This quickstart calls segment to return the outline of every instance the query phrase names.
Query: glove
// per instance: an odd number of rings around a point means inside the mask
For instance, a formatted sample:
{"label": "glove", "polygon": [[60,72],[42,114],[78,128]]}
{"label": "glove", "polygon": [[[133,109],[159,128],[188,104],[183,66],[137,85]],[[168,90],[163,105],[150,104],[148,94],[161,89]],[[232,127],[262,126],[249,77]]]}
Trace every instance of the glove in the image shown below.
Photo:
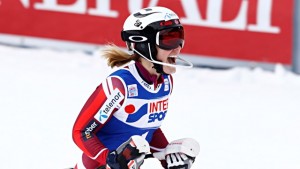
{"label": "glove", "polygon": [[195,157],[191,157],[185,154],[181,153],[174,153],[166,155],[167,168],[170,169],[190,169],[192,165],[195,160]]}
{"label": "glove", "polygon": [[108,154],[106,162],[107,162],[107,169],[139,169],[139,167],[143,164],[146,153],[150,153],[150,148],[148,143],[145,139],[140,136],[132,136],[132,137],[117,148],[116,150],[112,151]]}
{"label": "glove", "polygon": [[199,154],[200,150],[200,146],[198,142],[196,140],[189,138],[184,138],[182,139],[176,140],[169,143],[163,151],[154,153],[151,155],[156,158],[160,160],[166,160],[167,164],[167,169],[190,169],[192,165],[195,160],[195,157]]}

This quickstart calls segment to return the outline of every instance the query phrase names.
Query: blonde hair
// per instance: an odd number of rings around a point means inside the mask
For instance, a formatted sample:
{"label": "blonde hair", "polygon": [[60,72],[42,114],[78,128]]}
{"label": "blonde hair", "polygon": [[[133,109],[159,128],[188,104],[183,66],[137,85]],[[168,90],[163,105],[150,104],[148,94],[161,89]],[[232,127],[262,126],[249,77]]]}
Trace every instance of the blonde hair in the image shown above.
{"label": "blonde hair", "polygon": [[108,44],[103,50],[103,57],[107,59],[107,64],[112,68],[116,66],[117,67],[121,66],[133,60],[135,60],[135,61],[139,59],[139,56],[137,54],[133,54],[131,55],[126,52],[125,52],[121,49],[115,45],[113,44]]}

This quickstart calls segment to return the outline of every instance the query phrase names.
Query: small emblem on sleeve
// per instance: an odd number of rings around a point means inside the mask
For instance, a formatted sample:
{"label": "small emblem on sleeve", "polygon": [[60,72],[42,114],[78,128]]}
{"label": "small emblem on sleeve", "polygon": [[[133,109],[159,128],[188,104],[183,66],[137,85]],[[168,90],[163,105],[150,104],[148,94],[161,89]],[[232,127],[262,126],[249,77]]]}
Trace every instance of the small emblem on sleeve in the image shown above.
{"label": "small emblem on sleeve", "polygon": [[138,96],[138,89],[136,84],[131,84],[133,85],[128,85],[128,95],[129,97],[133,97]]}
{"label": "small emblem on sleeve", "polygon": [[85,132],[84,130],[83,137],[85,141],[86,141],[91,138],[93,137],[92,133],[94,130],[98,125],[96,122],[96,121],[93,120],[88,124],[87,125],[85,128]]}
{"label": "small emblem on sleeve", "polygon": [[168,79],[164,79],[164,91],[169,91],[169,80]]}

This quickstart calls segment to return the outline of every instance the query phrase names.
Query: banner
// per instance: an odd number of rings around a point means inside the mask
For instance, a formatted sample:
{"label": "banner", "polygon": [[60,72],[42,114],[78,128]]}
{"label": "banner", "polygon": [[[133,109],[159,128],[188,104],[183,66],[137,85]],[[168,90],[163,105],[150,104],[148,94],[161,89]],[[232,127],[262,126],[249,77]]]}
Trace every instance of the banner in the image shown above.
{"label": "banner", "polygon": [[38,37],[89,43],[98,44],[105,44],[111,42],[125,47],[125,43],[121,41],[120,34],[124,22],[129,14],[141,8],[149,6],[164,6],[170,8],[178,14],[185,29],[186,41],[182,52],[187,54],[198,55],[228,59],[235,59],[247,61],[273,63],[291,64],[292,52],[292,26],[293,2],[285,0],[2,0],[0,3],[0,33]]}

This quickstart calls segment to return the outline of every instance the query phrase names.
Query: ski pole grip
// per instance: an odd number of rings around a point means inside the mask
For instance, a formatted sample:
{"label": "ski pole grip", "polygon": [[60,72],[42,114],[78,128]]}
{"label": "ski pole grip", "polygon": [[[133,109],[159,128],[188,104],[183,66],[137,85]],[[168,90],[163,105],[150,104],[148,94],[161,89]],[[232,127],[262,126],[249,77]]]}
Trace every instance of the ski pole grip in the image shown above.
{"label": "ski pole grip", "polygon": [[159,160],[165,160],[165,152],[163,151],[159,152],[157,152],[153,153],[153,157],[158,159]]}
{"label": "ski pole grip", "polygon": [[163,152],[154,152],[156,153],[146,154],[145,159],[151,158],[155,158],[159,160],[164,160],[165,158],[165,153]]}

